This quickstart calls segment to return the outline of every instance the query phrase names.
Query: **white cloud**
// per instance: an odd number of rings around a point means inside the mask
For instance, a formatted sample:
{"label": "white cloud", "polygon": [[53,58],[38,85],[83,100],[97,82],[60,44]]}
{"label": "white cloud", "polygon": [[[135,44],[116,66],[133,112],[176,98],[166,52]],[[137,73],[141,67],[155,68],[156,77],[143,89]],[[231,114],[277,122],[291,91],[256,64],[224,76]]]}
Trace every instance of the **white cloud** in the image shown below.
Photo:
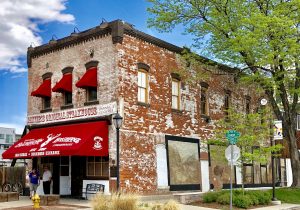
{"label": "white cloud", "polygon": [[42,42],[42,38],[38,34],[39,30],[37,25],[55,21],[66,23],[70,23],[75,20],[73,15],[61,13],[66,9],[66,0],[15,0],[1,0],[0,3],[0,70],[8,70],[14,73],[26,72],[27,70],[21,60],[22,57],[23,61],[27,51],[27,47],[32,43],[39,46]]}
{"label": "white cloud", "polygon": [[7,122],[0,122],[0,127],[11,128],[15,128],[16,130],[16,134],[22,134],[25,126],[26,124],[26,120],[27,118],[25,112],[24,114],[12,116],[12,120],[11,121],[6,123]]}

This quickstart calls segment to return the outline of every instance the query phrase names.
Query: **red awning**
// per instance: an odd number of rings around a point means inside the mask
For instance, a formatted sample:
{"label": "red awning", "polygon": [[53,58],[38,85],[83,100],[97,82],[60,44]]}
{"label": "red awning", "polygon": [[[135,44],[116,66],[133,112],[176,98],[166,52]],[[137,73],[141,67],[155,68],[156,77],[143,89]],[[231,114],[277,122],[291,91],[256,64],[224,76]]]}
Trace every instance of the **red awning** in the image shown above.
{"label": "red awning", "polygon": [[57,126],[37,129],[32,130],[13,145],[2,154],[3,159],[42,157],[45,156],[108,156],[108,126],[106,121],[100,121],[96,122],[92,122],[68,125]]}
{"label": "red awning", "polygon": [[56,84],[52,89],[53,92],[72,92],[72,74],[64,74],[61,80],[57,83]]}
{"label": "red awning", "polygon": [[42,84],[34,91],[31,94],[31,96],[42,97],[51,97],[51,79],[47,79],[45,80],[44,80]]}
{"label": "red awning", "polygon": [[97,67],[91,67],[93,68],[89,68],[79,81],[76,84],[76,86],[80,88],[97,87]]}

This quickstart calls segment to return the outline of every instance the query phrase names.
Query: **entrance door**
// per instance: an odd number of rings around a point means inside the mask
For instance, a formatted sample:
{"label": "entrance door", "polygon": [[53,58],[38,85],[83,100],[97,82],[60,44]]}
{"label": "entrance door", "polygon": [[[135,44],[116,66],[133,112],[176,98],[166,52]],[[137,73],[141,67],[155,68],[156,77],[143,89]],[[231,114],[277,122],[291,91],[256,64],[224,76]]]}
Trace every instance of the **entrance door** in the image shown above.
{"label": "entrance door", "polygon": [[85,175],[86,169],[86,157],[72,156],[71,159],[71,195],[73,196],[80,197],[82,196],[83,180]]}
{"label": "entrance door", "polygon": [[68,156],[62,156],[64,157],[60,157],[60,195],[71,195],[71,181],[70,164],[70,157]]}

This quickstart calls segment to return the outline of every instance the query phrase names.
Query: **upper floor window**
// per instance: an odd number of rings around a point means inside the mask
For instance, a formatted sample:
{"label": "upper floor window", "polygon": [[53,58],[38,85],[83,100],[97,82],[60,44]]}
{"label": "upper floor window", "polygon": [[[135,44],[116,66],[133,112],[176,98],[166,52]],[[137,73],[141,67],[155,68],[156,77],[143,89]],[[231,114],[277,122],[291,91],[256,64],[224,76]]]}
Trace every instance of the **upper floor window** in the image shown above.
{"label": "upper floor window", "polygon": [[229,118],[230,100],[231,102],[231,91],[227,90],[225,90],[224,103],[224,111],[225,119],[228,120]]}
{"label": "upper floor window", "polygon": [[148,103],[148,72],[143,69],[139,69],[138,72],[138,101],[144,103]]}
{"label": "upper floor window", "polygon": [[[64,105],[72,105],[72,75],[73,67],[67,67],[62,70],[63,77],[60,80],[60,81],[56,83],[56,84],[52,89],[53,92],[57,92],[62,93],[64,101]],[[65,108],[66,108],[66,106],[62,106]]]}
{"label": "upper floor window", "polygon": [[173,78],[172,81],[172,109],[178,109],[179,111],[180,107],[180,80],[176,79]]}
{"label": "upper floor window", "polygon": [[85,65],[87,70],[86,71],[86,72],[82,77],[76,84],[77,87],[82,88],[86,90],[86,105],[92,104],[88,102],[97,102],[98,104],[97,97],[97,90],[98,84],[97,75],[98,67],[97,69],[98,61],[90,61]]}
{"label": "upper floor window", "polygon": [[91,101],[96,101],[97,99],[97,88],[93,87],[90,87],[86,89],[86,97],[88,102]]}
{"label": "upper floor window", "polygon": [[248,96],[246,96],[245,103],[245,110],[246,114],[250,114],[250,106],[251,98]]}
{"label": "upper floor window", "polygon": [[42,83],[36,90],[32,91],[31,96],[39,97],[42,98],[42,111],[49,110],[51,110],[51,78],[52,74],[53,73],[49,72],[42,75],[43,81]]}
{"label": "upper floor window", "polygon": [[0,139],[4,139],[4,134],[0,134]]}
{"label": "upper floor window", "polygon": [[50,109],[51,107],[51,97],[43,97],[42,101],[43,99],[43,110]]}
{"label": "upper floor window", "polygon": [[5,143],[13,143],[13,135],[9,134],[6,134]]}
{"label": "upper floor window", "polygon": [[206,83],[201,83],[201,93],[200,97],[201,95],[200,102],[200,111],[202,115],[208,115],[208,98],[207,94],[208,88],[208,84]]}

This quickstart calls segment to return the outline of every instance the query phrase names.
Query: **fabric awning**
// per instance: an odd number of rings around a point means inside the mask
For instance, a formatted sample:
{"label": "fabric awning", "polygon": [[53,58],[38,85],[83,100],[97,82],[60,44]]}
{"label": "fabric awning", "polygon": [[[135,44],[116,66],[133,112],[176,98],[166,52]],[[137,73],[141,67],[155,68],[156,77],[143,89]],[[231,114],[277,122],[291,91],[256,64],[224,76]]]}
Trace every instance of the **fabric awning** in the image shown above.
{"label": "fabric awning", "polygon": [[31,96],[42,97],[51,97],[51,79],[47,79],[45,80],[44,80],[42,84],[34,91],[31,94]]}
{"label": "fabric awning", "polygon": [[93,68],[89,68],[79,81],[76,84],[76,86],[80,88],[97,87],[97,67],[91,67]]}
{"label": "fabric awning", "polygon": [[64,74],[61,80],[57,83],[56,84],[52,89],[53,92],[72,92],[72,74],[68,73],[70,74]]}
{"label": "fabric awning", "polygon": [[106,121],[100,121],[96,122],[92,122],[76,124],[58,126],[35,129],[32,130],[13,145],[2,154],[3,159],[42,157],[47,156],[108,156],[108,126]]}

